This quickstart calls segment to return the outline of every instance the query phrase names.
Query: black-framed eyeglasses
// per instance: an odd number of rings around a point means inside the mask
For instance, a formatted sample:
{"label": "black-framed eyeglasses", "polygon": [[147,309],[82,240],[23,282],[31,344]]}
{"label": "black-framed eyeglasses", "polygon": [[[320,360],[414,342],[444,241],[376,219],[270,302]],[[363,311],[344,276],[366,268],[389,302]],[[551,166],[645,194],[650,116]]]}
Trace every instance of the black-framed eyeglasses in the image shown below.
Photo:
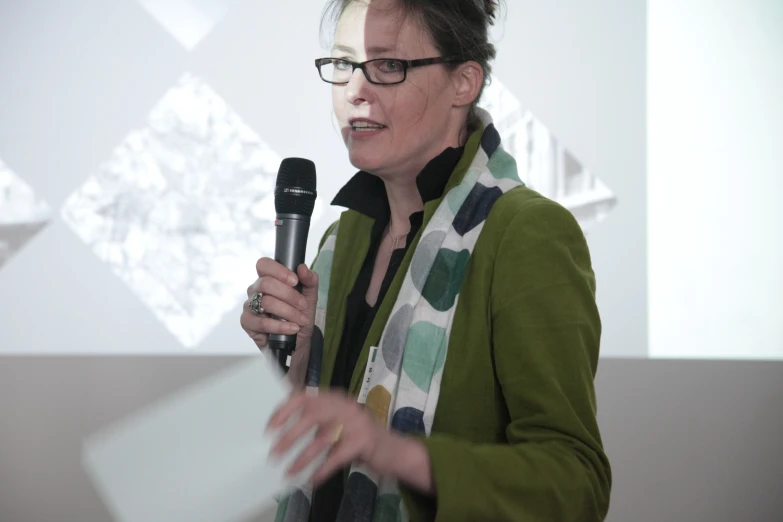
{"label": "black-framed eyeglasses", "polygon": [[360,63],[338,58],[321,58],[314,60],[322,80],[328,83],[339,85],[344,85],[348,83],[356,69],[361,69],[369,82],[378,85],[390,85],[402,83],[406,80],[408,69],[418,67],[442,63],[460,63],[458,59],[439,57],[412,60],[384,58],[370,60]]}

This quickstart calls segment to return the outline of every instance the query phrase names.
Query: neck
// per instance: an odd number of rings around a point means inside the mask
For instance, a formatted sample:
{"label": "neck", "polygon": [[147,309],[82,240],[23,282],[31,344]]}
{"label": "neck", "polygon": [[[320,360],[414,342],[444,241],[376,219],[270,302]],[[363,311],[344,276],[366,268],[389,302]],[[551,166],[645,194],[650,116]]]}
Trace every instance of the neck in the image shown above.
{"label": "neck", "polygon": [[413,179],[402,179],[384,180],[390,209],[390,223],[389,228],[391,235],[398,236],[407,233],[410,228],[410,223],[409,218],[411,214],[423,210],[423,201],[417,187],[415,176]]}
{"label": "neck", "polygon": [[421,161],[410,169],[406,175],[389,175],[378,174],[384,182],[389,203],[390,211],[390,232],[394,237],[407,233],[410,227],[409,218],[411,214],[423,210],[423,202],[416,183],[416,177],[426,165],[430,161],[448,147],[460,148],[467,140],[467,128],[462,124],[455,132],[449,133],[449,137],[432,151],[429,158]]}

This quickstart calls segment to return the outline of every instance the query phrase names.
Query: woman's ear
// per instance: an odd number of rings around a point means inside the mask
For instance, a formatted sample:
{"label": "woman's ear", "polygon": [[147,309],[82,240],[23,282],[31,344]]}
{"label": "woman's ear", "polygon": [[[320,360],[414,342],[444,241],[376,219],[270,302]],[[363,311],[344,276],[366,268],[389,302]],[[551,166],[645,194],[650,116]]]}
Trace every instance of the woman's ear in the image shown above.
{"label": "woman's ear", "polygon": [[469,61],[459,65],[459,66],[452,74],[452,78],[454,82],[455,90],[454,106],[460,107],[472,104],[479,94],[484,80],[483,69],[478,62],[473,61]]}

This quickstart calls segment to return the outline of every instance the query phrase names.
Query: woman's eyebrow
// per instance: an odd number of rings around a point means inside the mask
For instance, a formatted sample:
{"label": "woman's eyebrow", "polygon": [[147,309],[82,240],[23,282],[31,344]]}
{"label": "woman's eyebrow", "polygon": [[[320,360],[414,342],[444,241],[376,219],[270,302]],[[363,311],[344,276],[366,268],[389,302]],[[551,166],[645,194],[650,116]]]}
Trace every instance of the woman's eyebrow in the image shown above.
{"label": "woman's eyebrow", "polygon": [[[394,51],[395,49],[394,47],[380,46],[372,46],[367,49],[368,54],[379,54]],[[332,48],[333,51],[339,50],[348,53],[354,54],[355,50],[351,47],[340,44],[335,44]]]}

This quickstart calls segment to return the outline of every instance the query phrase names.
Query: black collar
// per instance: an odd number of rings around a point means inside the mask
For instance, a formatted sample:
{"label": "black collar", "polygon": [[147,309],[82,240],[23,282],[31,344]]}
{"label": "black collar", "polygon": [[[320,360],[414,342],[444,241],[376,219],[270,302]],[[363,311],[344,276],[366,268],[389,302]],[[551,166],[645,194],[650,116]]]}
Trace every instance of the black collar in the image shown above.
{"label": "black collar", "polygon": [[[336,195],[331,204],[344,207],[359,212],[375,219],[388,219],[390,211],[384,183],[379,177],[364,171],[358,171]],[[441,197],[450,177],[462,156],[465,147],[455,148],[449,147],[429,162],[417,176],[416,181],[419,192],[424,203]]]}

